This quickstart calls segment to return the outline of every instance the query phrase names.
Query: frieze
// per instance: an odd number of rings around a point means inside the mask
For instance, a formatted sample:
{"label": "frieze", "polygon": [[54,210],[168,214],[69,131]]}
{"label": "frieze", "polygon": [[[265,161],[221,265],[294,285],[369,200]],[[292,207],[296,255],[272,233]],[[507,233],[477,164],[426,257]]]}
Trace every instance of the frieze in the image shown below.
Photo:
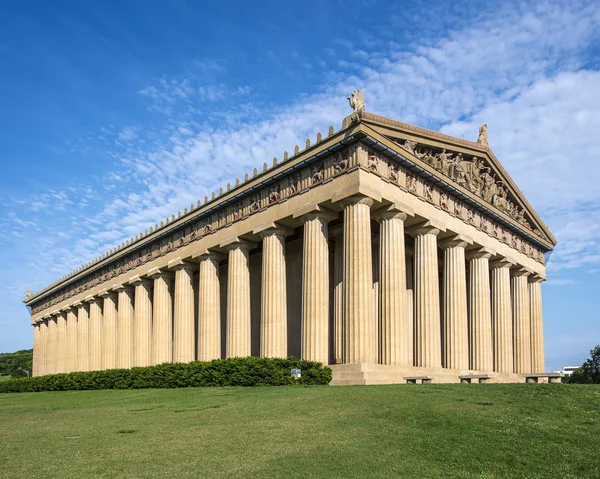
{"label": "frieze", "polygon": [[544,252],[522,238],[514,232],[476,211],[465,203],[451,196],[431,183],[407,171],[392,160],[381,156],[376,152],[369,149],[366,166],[368,170],[383,177],[420,198],[446,211],[450,214],[458,218],[526,255],[544,265]]}
{"label": "frieze", "polygon": [[35,303],[31,309],[31,314],[36,314],[94,287],[200,239],[220,229],[302,192],[348,170],[352,162],[357,163],[356,154],[357,147],[353,146],[326,159],[307,167],[240,200],[198,220],[171,232],[138,249],[90,274],[69,284]]}

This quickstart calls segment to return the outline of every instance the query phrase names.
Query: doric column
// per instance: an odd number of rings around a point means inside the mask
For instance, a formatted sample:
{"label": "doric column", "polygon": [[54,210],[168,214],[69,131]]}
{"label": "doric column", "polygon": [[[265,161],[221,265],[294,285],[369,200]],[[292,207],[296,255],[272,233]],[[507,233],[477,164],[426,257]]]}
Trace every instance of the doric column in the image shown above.
{"label": "doric column", "polygon": [[102,366],[102,318],[101,299],[95,297],[89,296],[85,298],[89,306],[89,334],[88,338],[89,344],[89,370],[100,370]]}
{"label": "doric column", "polygon": [[212,252],[207,252],[199,257],[199,286],[198,329],[197,348],[199,361],[209,361],[221,358],[221,318],[220,295],[220,281],[219,262],[223,259],[222,255]]}
{"label": "doric column", "polygon": [[530,310],[528,284],[529,271],[523,268],[519,268],[511,271],[512,275],[512,287],[513,327],[514,372],[518,374],[527,374],[531,372],[531,331]]}
{"label": "doric column", "polygon": [[303,245],[302,300],[301,351],[302,359],[329,364],[329,267],[328,232],[327,223],[335,216],[329,211],[314,211],[305,215],[301,218],[304,224]]}
{"label": "doric column", "polygon": [[287,297],[286,274],[285,237],[293,232],[289,229],[281,227],[266,229],[260,233],[263,239],[262,262],[261,315],[260,346],[260,357],[281,358],[287,357]]}
{"label": "doric column", "polygon": [[444,368],[465,370],[469,368],[469,337],[468,322],[465,247],[469,244],[463,239],[456,237],[441,242],[440,247],[444,250],[443,297],[442,362]]}
{"label": "doric column", "polygon": [[66,347],[66,312],[61,312],[57,314],[56,322],[57,320],[56,341],[56,360],[55,373],[65,373]]}
{"label": "doric column", "polygon": [[414,278],[414,248],[410,247],[406,249],[406,255],[405,259],[406,263],[406,297],[405,295],[409,330],[409,350],[410,364],[414,366]]}
{"label": "doric column", "polygon": [[153,280],[153,299],[152,303],[153,307],[152,344],[152,364],[160,364],[173,362],[173,324],[172,273],[158,268],[152,268],[148,273],[148,277]]}
{"label": "doric column", "polygon": [[494,364],[494,371],[504,373],[513,373],[513,325],[511,303],[510,268],[512,264],[504,259],[490,262],[491,274],[492,321]]}
{"label": "doric column", "polygon": [[373,295],[370,208],[373,203],[373,199],[362,196],[354,196],[344,200],[342,204],[344,211],[344,247],[345,327],[345,363],[377,363],[377,326],[374,312]]}
{"label": "doric column", "polygon": [[469,337],[470,369],[480,371],[491,372],[493,368],[492,334],[490,284],[490,271],[489,264],[490,252],[482,249],[468,252],[469,268]]}
{"label": "doric column", "polygon": [[33,351],[33,356],[31,376],[39,376],[39,372],[40,348],[40,335],[41,335],[39,322],[32,325],[34,330]]}
{"label": "doric column", "polygon": [[228,254],[227,314],[226,345],[226,357],[246,357],[251,355],[251,312],[250,289],[249,251],[255,244],[240,240],[227,246]]}
{"label": "doric column", "polygon": [[380,289],[380,306],[379,310],[380,320],[380,363],[408,366],[412,365],[412,358],[410,354],[411,331],[406,300],[406,260],[404,229],[404,222],[407,218],[407,214],[396,209],[391,209],[377,214],[376,218],[380,223],[379,267]]}
{"label": "doric column", "polygon": [[57,363],[57,317],[51,316],[48,320],[48,334],[47,351],[47,355],[48,369],[47,374],[55,374],[58,372]]}
{"label": "doric column", "polygon": [[118,296],[117,317],[117,345],[116,368],[127,369],[132,367],[134,363],[133,350],[133,321],[134,317],[133,298],[133,289],[125,285],[117,285],[112,289],[117,292]]}
{"label": "doric column", "polygon": [[40,329],[40,347],[38,376],[42,376],[48,374],[48,364],[47,360],[48,342],[48,324],[46,319],[42,319],[39,323]]}
{"label": "doric column", "polygon": [[415,239],[414,278],[414,365],[418,367],[441,367],[441,344],[438,263],[437,244],[437,236],[441,230],[430,225],[425,224],[412,230],[411,234]]}
{"label": "doric column", "polygon": [[116,369],[117,347],[117,318],[118,314],[117,309],[117,293],[105,290],[100,293],[103,301],[102,341],[101,342],[102,351],[101,358],[101,370]]}
{"label": "doric column", "polygon": [[134,366],[151,366],[152,352],[151,348],[152,344],[152,281],[137,277],[129,282],[134,286],[133,348]]}
{"label": "doric column", "polygon": [[173,362],[187,363],[195,360],[195,348],[196,347],[194,305],[195,299],[193,285],[193,274],[195,265],[178,259],[169,263],[169,268],[175,271],[174,301],[173,354]]}
{"label": "doric column", "polygon": [[334,311],[334,346],[335,364],[343,364],[344,350],[344,284],[343,280],[344,276],[344,248],[343,225],[337,225],[330,230],[334,238],[334,289],[333,293]]}
{"label": "doric column", "polygon": [[533,373],[541,373],[545,372],[543,327],[542,310],[542,304],[541,285],[543,278],[537,275],[529,277],[529,295],[530,307],[531,329],[531,369]]}
{"label": "doric column", "polygon": [[89,313],[86,305],[80,302],[74,303],[77,308],[77,371],[89,371]]}
{"label": "doric column", "polygon": [[76,310],[71,307],[69,307],[66,312],[67,316],[66,323],[67,332],[65,370],[67,372],[77,371],[77,342],[78,330]]}

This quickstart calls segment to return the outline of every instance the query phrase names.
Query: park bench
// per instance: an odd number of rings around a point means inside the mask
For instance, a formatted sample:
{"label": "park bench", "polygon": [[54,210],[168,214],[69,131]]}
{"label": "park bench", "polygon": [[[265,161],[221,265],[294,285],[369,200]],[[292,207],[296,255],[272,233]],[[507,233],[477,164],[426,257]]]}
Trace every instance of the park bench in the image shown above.
{"label": "park bench", "polygon": [[491,378],[491,376],[486,374],[482,374],[480,375],[463,375],[459,376],[459,378],[461,383],[488,383]]}
{"label": "park bench", "polygon": [[412,376],[410,377],[406,377],[402,378],[406,381],[407,384],[427,384],[431,383],[431,378],[428,376]]}
{"label": "park bench", "polygon": [[562,373],[538,373],[536,374],[525,374],[526,383],[562,383]]}

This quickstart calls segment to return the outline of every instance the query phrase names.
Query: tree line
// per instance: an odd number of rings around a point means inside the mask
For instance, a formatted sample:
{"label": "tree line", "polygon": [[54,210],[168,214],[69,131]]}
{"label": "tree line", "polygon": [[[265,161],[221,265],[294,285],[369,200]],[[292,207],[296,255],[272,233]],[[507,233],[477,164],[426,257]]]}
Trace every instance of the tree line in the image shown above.
{"label": "tree line", "polygon": [[8,375],[14,378],[25,377],[31,374],[32,369],[33,353],[32,348],[27,350],[21,350],[10,353],[0,353],[0,375]]}

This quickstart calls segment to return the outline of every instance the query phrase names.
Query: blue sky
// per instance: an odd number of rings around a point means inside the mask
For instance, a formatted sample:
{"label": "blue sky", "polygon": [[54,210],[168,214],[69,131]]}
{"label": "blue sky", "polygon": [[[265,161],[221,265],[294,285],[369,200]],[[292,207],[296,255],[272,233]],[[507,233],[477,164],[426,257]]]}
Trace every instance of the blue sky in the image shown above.
{"label": "blue sky", "polygon": [[476,139],[480,123],[488,123],[491,148],[560,241],[548,264],[548,281],[543,284],[547,370],[582,362],[600,339],[598,304],[600,277],[600,8],[599,2],[376,2],[220,2],[213,5],[182,1],[57,2],[27,1],[0,3],[0,352],[31,347],[32,333],[23,299],[25,289],[38,289],[232,180],[333,125],[337,128],[349,112],[346,97],[351,90],[362,87],[369,111],[469,139]]}

